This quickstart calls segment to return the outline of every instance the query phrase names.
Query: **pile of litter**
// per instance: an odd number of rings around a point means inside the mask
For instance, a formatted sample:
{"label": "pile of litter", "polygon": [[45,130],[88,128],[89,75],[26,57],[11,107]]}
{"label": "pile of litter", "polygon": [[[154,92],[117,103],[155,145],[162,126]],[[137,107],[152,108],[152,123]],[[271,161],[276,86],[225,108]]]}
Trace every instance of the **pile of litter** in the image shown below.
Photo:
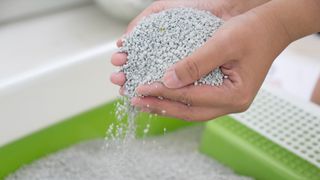
{"label": "pile of litter", "polygon": [[[189,8],[173,8],[149,15],[140,21],[130,34],[125,37],[123,41],[123,47],[120,48],[120,52],[124,52],[128,54],[126,64],[122,66],[121,71],[125,73],[126,77],[126,81],[124,85],[126,95],[130,98],[134,97],[136,87],[141,84],[149,84],[157,81],[161,81],[161,79],[168,68],[180,60],[188,56],[205,43],[223,23],[221,19],[206,11]],[[194,83],[198,84],[217,85],[222,84],[224,75],[218,67],[206,76]]]}
{"label": "pile of litter", "polygon": [[193,180],[206,180],[210,179],[219,180],[245,180],[250,179],[245,177],[236,175],[229,169],[221,165],[215,161],[199,153],[197,149],[202,127],[190,127],[173,133],[169,133],[163,136],[132,141],[115,146],[109,144],[108,148],[104,148],[106,142],[102,139],[85,142],[71,147],[37,161],[27,166],[22,168],[15,173],[6,178],[6,180],[86,180],[92,179],[99,180],[149,180],[153,179],[170,180],[192,179]]}
{"label": "pile of litter", "polygon": [[[127,63],[122,66],[120,71],[124,72],[126,76],[126,81],[124,85],[125,93],[127,97],[122,97],[122,99],[117,105],[116,110],[116,114],[118,121],[122,121],[123,117],[128,114],[128,134],[124,136],[130,136],[134,135],[134,121],[137,110],[130,105],[129,99],[137,95],[135,92],[136,87],[141,84],[150,84],[157,81],[161,81],[161,79],[168,68],[182,59],[188,56],[205,43],[223,23],[221,19],[206,11],[189,8],[173,8],[152,14],[142,19],[136,26],[123,40],[123,45],[119,51],[127,54]],[[219,85],[223,83],[224,76],[220,69],[218,68],[194,83],[196,84]],[[118,126],[111,127],[117,131],[116,137],[122,135],[124,127],[120,122]]]}

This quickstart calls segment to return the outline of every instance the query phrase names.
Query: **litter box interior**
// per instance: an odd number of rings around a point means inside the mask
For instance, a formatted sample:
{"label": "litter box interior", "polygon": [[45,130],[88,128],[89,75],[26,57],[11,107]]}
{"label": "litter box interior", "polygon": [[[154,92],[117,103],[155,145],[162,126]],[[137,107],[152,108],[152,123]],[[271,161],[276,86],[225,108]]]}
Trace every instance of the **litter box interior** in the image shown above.
{"label": "litter box interior", "polygon": [[[116,100],[114,101],[67,119],[58,123],[31,134],[1,147],[0,148],[0,179],[2,179],[22,166],[49,154],[65,148],[76,143],[86,140],[105,137],[107,128],[110,124],[116,122],[115,111]],[[146,135],[150,136],[163,134],[164,127],[168,133],[169,132],[179,128],[194,124],[192,123],[170,118],[166,118],[158,116],[150,116],[146,114],[139,114],[137,121],[137,126],[136,133],[137,137],[142,137],[144,134],[143,130],[144,130],[147,124],[150,124],[150,129]]]}
{"label": "litter box interior", "polygon": [[[206,122],[199,149],[203,153],[210,157],[215,159],[231,168],[237,173],[257,179],[283,179],[293,180],[310,179],[320,180],[320,169],[317,164],[293,150],[287,145],[277,141],[259,129],[254,126],[250,126],[247,122],[253,122],[255,119],[251,117],[252,111],[259,106],[261,100],[266,107],[272,107],[274,103],[279,104],[264,111],[270,114],[276,114],[284,103],[286,107],[293,106],[296,104],[268,93],[269,92],[261,92],[255,100],[247,112],[239,115],[234,115],[222,117],[212,121]],[[0,148],[0,179],[2,179],[22,166],[49,154],[65,148],[76,143],[86,140],[97,138],[105,137],[109,125],[116,122],[115,110],[117,101],[114,101],[65,120],[10,143]],[[145,137],[144,130],[148,123],[151,126],[146,136],[161,135],[164,133],[164,129],[168,132],[173,131],[179,128],[196,124],[176,119],[157,116],[150,116],[147,114],[139,114],[137,120],[137,126],[136,133],[137,137]],[[294,117],[295,112],[289,112],[284,116],[262,116],[266,119],[257,119],[262,122],[275,121],[283,121],[283,119],[292,123],[300,121],[300,118],[287,118]],[[318,126],[320,116],[315,113],[311,121]],[[300,112],[309,112],[310,108],[300,108]],[[293,129],[299,134],[299,128]],[[319,138],[319,134],[315,134],[315,139]],[[264,124],[264,128],[269,127]],[[278,133],[276,137],[281,136]],[[306,138],[301,136],[300,139]]]}

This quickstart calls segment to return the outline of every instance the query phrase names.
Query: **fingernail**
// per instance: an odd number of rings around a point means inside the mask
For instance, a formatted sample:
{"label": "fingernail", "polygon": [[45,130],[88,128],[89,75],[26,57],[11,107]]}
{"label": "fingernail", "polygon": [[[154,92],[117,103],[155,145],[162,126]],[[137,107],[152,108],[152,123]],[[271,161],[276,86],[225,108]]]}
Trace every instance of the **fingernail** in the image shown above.
{"label": "fingernail", "polygon": [[166,72],[163,78],[163,83],[166,87],[171,88],[178,88],[182,86],[182,83],[178,78],[176,74],[175,70],[170,70]]}

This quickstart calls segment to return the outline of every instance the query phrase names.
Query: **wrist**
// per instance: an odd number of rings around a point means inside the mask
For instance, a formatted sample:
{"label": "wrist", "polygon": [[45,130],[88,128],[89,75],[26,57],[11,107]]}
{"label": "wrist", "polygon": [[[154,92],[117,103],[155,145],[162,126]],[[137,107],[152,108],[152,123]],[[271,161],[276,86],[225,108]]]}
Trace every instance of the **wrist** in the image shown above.
{"label": "wrist", "polygon": [[252,48],[248,52],[253,54],[253,51],[261,51],[265,56],[260,59],[265,59],[264,63],[266,63],[266,67],[270,65],[275,59],[292,41],[289,35],[277,17],[272,15],[273,14],[267,13],[270,10],[263,5],[256,8],[250,10],[242,15],[238,16],[242,18],[243,22],[242,24],[245,24],[245,28],[247,29],[247,33],[244,37],[251,38],[251,44],[248,46]]}
{"label": "wrist", "polygon": [[253,8],[257,7],[266,3],[270,1],[271,0],[223,0],[222,3],[225,11],[232,15],[230,17],[242,14],[248,11]]}
{"label": "wrist", "polygon": [[267,16],[272,16],[277,23],[284,29],[289,37],[291,42],[310,34],[315,33],[320,31],[320,23],[319,19],[320,15],[320,0],[303,0],[305,1],[297,0],[291,0],[290,2],[286,0],[280,0],[276,1],[272,1],[262,6],[265,10],[261,13]]}

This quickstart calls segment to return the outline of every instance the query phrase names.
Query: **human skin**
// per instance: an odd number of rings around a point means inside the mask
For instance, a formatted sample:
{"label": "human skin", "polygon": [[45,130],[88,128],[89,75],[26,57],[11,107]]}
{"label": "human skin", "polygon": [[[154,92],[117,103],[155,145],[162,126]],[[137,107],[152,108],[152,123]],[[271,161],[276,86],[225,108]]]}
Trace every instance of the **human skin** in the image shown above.
{"label": "human skin", "polygon": [[314,89],[312,94],[311,101],[315,103],[316,104],[320,105],[320,77],[319,77]]}
{"label": "human skin", "polygon": [[[226,4],[221,1],[214,2],[209,0],[201,1],[159,1],[149,7],[128,26],[128,32],[133,28],[140,18],[148,14],[160,11],[167,8],[185,6],[208,10],[214,13],[218,16],[226,20],[225,24],[215,33],[214,37],[208,40],[204,45],[189,56],[171,67],[166,73],[161,83],[157,83],[150,85],[141,85],[136,89],[137,93],[144,96],[132,98],[131,103],[143,111],[161,114],[178,118],[195,121],[208,120],[223,115],[236,112],[242,112],[248,108],[260,87],[274,59],[292,42],[304,36],[320,31],[320,22],[317,17],[320,17],[320,1],[314,0],[293,0],[289,1],[285,0],[276,0],[268,2],[264,1],[250,1],[255,2],[246,6],[238,1],[229,1]],[[220,67],[223,73],[228,77],[221,86],[195,86],[191,83],[207,74],[216,67]],[[111,81],[116,84],[122,86],[125,81],[125,74],[118,73],[111,76]],[[115,54],[112,58],[113,65],[123,65],[126,61],[126,56],[123,54]],[[158,95],[164,97],[164,100],[157,99]],[[121,46],[121,41],[117,43]]]}
{"label": "human skin", "polygon": [[[195,0],[191,1],[181,0],[162,0],[155,2],[143,11],[135,18],[130,22],[126,30],[125,34],[130,33],[130,32],[140,20],[142,18],[149,15],[149,14],[156,13],[169,8],[179,7],[183,6],[184,7],[191,7],[203,10],[209,11],[224,20],[227,20],[234,16],[241,14],[255,7],[265,3],[270,0]],[[116,66],[122,66],[126,61],[126,54],[122,53],[114,53],[111,59],[112,64]],[[122,73],[114,73],[111,77],[111,81],[115,84],[122,86],[125,81],[125,75]],[[121,39],[116,42],[118,47],[122,46]]]}

